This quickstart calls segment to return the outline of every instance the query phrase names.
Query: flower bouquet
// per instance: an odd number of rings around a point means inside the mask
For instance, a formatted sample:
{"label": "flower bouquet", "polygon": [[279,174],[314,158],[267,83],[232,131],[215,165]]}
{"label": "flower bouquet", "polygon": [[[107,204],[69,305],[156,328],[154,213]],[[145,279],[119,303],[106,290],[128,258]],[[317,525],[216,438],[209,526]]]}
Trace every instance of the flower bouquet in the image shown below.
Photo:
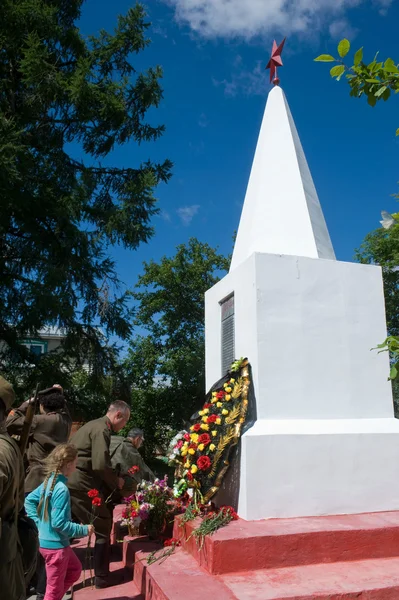
{"label": "flower bouquet", "polygon": [[173,495],[173,491],[168,485],[168,480],[166,475],[163,479],[157,479],[153,482],[142,481],[139,485],[136,493],[125,499],[126,507],[122,514],[122,525],[128,525],[130,535],[137,535],[140,527],[151,539],[159,539],[164,532],[168,524],[177,512],[181,512],[181,504],[174,499]]}
{"label": "flower bouquet", "polygon": [[172,467],[179,467],[182,463],[182,459],[180,454],[180,450],[183,445],[187,435],[187,431],[181,430],[176,434],[170,442],[168,448],[166,452],[166,456],[158,457],[165,463]]}

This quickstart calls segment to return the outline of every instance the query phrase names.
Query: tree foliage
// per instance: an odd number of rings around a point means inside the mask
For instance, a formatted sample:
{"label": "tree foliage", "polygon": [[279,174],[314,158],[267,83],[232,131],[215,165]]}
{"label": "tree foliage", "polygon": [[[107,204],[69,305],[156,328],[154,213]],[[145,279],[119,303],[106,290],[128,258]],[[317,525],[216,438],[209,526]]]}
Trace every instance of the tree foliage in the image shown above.
{"label": "tree foliage", "polygon": [[153,261],[144,264],[144,272],[139,279],[134,297],[138,303],[135,324],[143,333],[132,341],[124,366],[126,378],[134,383],[132,398],[132,422],[145,430],[148,449],[158,442],[165,442],[176,429],[181,429],[183,423],[203,401],[205,390],[204,300],[204,293],[215,284],[229,267],[229,260],[207,244],[191,238],[187,244],[179,245],[174,257],[163,257],[158,264]]}
{"label": "tree foliage", "polygon": [[370,233],[366,236],[359,249],[356,250],[355,258],[361,263],[366,264],[377,264],[381,266],[383,271],[383,276],[386,312],[388,332],[393,336],[399,336],[399,223],[387,230],[381,227]]}
{"label": "tree foliage", "polygon": [[[152,236],[151,216],[157,211],[154,190],[159,182],[169,180],[171,162],[154,163],[150,159],[133,166],[129,157],[124,167],[113,164],[112,151],[123,144],[157,140],[164,130],[163,125],[152,125],[147,121],[148,111],[158,106],[162,98],[160,66],[139,73],[133,63],[134,57],[149,45],[147,33],[149,26],[143,7],[138,4],[119,17],[114,33],[102,31],[97,36],[83,37],[77,25],[84,0],[3,0],[0,28],[0,331],[2,369],[9,367],[9,349],[22,365],[36,364],[39,378],[72,358],[80,364],[84,358],[92,363],[92,375],[106,371],[114,362],[115,352],[104,343],[109,334],[126,340],[132,332],[128,293],[121,286],[108,248],[116,243],[133,250]],[[40,361],[17,342],[22,338],[34,335],[47,324],[61,327],[67,334],[63,354],[49,355]]]}
{"label": "tree foliage", "polygon": [[[346,38],[339,42],[337,50],[338,58],[331,55],[321,55],[314,60],[320,62],[333,62],[337,63],[330,71],[330,75],[334,78],[339,81],[344,74],[351,88],[350,95],[354,97],[366,97],[368,102],[372,107],[380,100],[388,101],[392,93],[399,93],[399,70],[398,65],[390,57],[380,62],[378,51],[370,63],[363,62],[363,48],[358,49],[353,56],[353,65],[345,64],[344,59],[348,54],[351,48],[350,43]],[[396,131],[396,135],[399,135],[399,127]]]}

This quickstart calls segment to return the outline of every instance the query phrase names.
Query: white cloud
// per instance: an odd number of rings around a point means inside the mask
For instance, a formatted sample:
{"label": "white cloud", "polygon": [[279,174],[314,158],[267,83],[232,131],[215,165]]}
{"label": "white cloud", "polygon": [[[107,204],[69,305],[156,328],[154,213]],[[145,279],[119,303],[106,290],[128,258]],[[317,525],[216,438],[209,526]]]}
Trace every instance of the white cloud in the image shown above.
{"label": "white cloud", "polygon": [[166,222],[171,222],[171,217],[169,213],[165,210],[162,209],[159,214],[159,217]]}
{"label": "white cloud", "polygon": [[200,205],[191,205],[189,206],[181,207],[176,211],[182,222],[184,226],[188,226],[191,222],[194,217],[198,212],[200,207]]}
{"label": "white cloud", "polygon": [[201,113],[200,117],[199,118],[198,124],[201,128],[205,128],[209,125],[209,121],[204,113]]}
{"label": "white cloud", "polygon": [[315,27],[319,30],[323,23],[328,25],[332,19],[339,19],[346,10],[361,4],[372,4],[385,13],[393,0],[164,0],[175,6],[176,19],[180,22],[189,25],[191,29],[204,37],[209,38],[223,37],[228,38],[240,37],[246,39],[250,39],[267,33],[288,35],[293,33],[302,32]]}
{"label": "white cloud", "polygon": [[332,38],[337,39],[341,39],[344,37],[348,38],[352,41],[356,35],[358,31],[352,26],[346,18],[337,19],[332,21],[329,26],[329,32]]}
{"label": "white cloud", "polygon": [[379,9],[379,13],[383,16],[385,16],[387,13],[389,8],[393,1],[394,0],[375,0],[375,4]]}
{"label": "white cloud", "polygon": [[160,36],[164,38],[168,38],[167,30],[164,24],[163,20],[159,20],[153,24],[152,27],[152,33],[153,33]]}
{"label": "white cloud", "polygon": [[218,87],[219,86],[223,87],[226,96],[234,97],[239,93],[243,93],[247,95],[260,95],[264,96],[268,88],[268,78],[265,72],[265,64],[261,61],[257,61],[255,67],[251,70],[246,70],[241,61],[237,64],[235,60],[233,73],[230,80],[225,79],[220,81],[214,78],[213,79],[213,84]]}

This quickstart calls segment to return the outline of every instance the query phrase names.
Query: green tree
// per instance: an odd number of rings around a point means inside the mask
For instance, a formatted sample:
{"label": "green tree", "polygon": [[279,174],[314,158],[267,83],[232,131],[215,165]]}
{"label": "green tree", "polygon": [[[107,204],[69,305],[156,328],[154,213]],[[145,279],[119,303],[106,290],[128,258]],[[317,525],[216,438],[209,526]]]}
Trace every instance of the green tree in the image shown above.
{"label": "green tree", "polygon": [[138,303],[135,324],[143,333],[132,341],[124,366],[126,378],[134,383],[132,395],[132,423],[145,429],[147,451],[151,451],[156,443],[165,443],[173,432],[183,427],[183,419],[188,419],[203,401],[205,390],[204,293],[215,284],[229,267],[229,258],[221,255],[207,244],[191,238],[187,244],[178,246],[175,256],[162,258],[159,263],[153,261],[144,264],[144,273],[140,276],[134,297]]}
{"label": "green tree", "polygon": [[365,264],[377,264],[381,266],[383,271],[383,276],[387,325],[388,331],[390,335],[399,336],[399,225],[395,225],[389,229],[379,228],[367,235],[361,245],[356,251],[355,257],[358,262]]}
{"label": "green tree", "polygon": [[[77,25],[84,0],[4,0],[2,4],[0,30],[0,340],[0,368],[8,369],[10,356],[22,366],[36,365],[36,375],[40,379],[72,358],[81,366],[84,358],[92,363],[92,379],[113,367],[116,349],[106,345],[105,340],[110,334],[126,340],[131,334],[130,294],[121,285],[108,249],[116,243],[133,250],[152,236],[150,219],[157,211],[154,191],[158,183],[170,177],[171,161],[155,163],[148,159],[133,166],[129,157],[123,167],[113,163],[112,150],[131,141],[137,144],[157,140],[164,131],[163,125],[152,125],[147,121],[148,112],[159,104],[163,96],[160,81],[163,72],[159,66],[139,72],[133,63],[134,57],[148,46],[148,22],[143,7],[138,4],[119,17],[114,33],[102,31],[96,36],[83,37]],[[40,361],[17,342],[22,338],[32,336],[48,324],[63,328],[67,334],[63,353],[46,357]]]}
{"label": "green tree", "polygon": [[[363,62],[363,48],[358,49],[355,53],[353,59],[353,64],[349,65],[344,62],[344,58],[348,55],[351,47],[350,43],[346,38],[339,42],[337,50],[338,57],[326,54],[318,56],[314,61],[321,62],[332,62],[337,63],[330,71],[330,75],[334,78],[339,81],[344,74],[351,89],[350,95],[354,97],[366,97],[369,104],[373,107],[380,100],[387,101],[390,97],[392,92],[395,93],[399,92],[399,67],[390,57],[381,62],[378,57],[378,51],[370,63]],[[399,127],[396,131],[396,135],[399,135]]]}

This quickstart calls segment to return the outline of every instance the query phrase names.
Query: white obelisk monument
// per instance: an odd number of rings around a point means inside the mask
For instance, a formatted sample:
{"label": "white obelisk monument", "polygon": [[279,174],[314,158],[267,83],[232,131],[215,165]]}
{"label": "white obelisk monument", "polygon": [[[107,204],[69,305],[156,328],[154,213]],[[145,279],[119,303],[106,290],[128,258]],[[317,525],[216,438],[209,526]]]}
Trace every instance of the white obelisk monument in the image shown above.
{"label": "white obelisk monument", "polygon": [[370,350],[387,337],[381,267],[336,261],[331,241],[314,184],[286,98],[281,88],[276,84],[269,94],[251,172],[229,274],[206,293],[206,367],[207,389],[220,378],[233,358],[248,357],[251,364],[258,421],[241,438],[239,513],[244,520],[399,510],[399,421],[394,418],[391,386],[387,379],[389,368],[388,356]]}

